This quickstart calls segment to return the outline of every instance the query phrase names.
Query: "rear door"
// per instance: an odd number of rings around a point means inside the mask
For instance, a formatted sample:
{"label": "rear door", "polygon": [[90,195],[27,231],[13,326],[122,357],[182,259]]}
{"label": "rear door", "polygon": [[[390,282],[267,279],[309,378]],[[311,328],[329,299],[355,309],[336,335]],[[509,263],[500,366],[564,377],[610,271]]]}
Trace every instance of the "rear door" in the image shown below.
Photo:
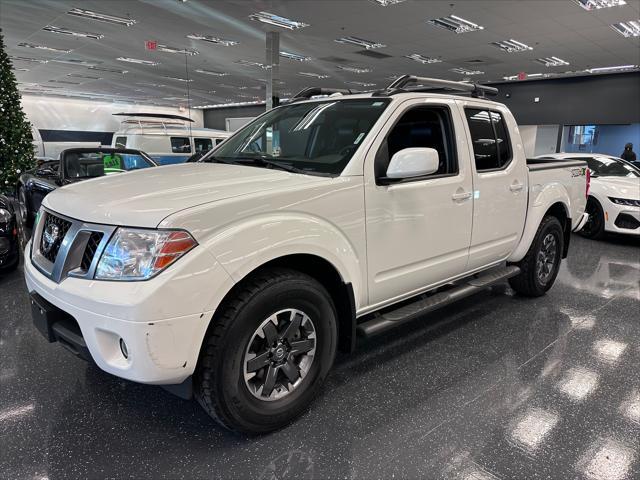
{"label": "rear door", "polygon": [[[474,171],[473,188],[474,197],[473,218],[473,227],[469,257],[468,271],[505,260],[516,246],[522,234],[526,217],[528,193],[528,173],[524,151],[520,142],[516,124],[511,115],[505,109],[474,105],[467,102],[462,102],[468,134],[471,140],[470,151]],[[512,139],[518,142],[512,145]]]}
{"label": "rear door", "polygon": [[[465,139],[464,121],[454,100],[435,100],[422,98],[405,102],[391,115],[383,134],[373,144],[368,153],[365,165],[365,190],[369,301],[373,305],[395,300],[462,273],[466,266],[471,235],[472,205],[472,176]],[[432,175],[406,179],[401,183],[382,185],[377,179],[385,175],[391,157],[399,150],[411,147],[429,147],[439,151],[440,169]]]}

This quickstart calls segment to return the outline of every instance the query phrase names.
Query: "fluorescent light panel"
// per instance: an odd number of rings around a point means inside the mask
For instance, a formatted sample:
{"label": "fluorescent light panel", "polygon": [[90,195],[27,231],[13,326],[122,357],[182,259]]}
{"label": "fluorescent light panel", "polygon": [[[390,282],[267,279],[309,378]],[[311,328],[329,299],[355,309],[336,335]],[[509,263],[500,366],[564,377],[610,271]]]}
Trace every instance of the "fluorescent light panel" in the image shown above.
{"label": "fluorescent light panel", "polygon": [[407,55],[404,57],[423,64],[426,64],[439,63],[443,61],[438,58],[424,56],[419,54],[410,54],[412,55]]}
{"label": "fluorescent light panel", "polygon": [[617,66],[603,67],[591,68],[584,71],[591,73],[595,73],[611,71],[619,71],[639,69],[640,65],[623,65],[621,66]]}
{"label": "fluorescent light panel", "polygon": [[185,54],[191,56],[198,55],[200,51],[185,48],[173,47],[161,44],[157,44],[157,50],[168,53],[172,53]]}
{"label": "fluorescent light panel", "polygon": [[428,20],[429,24],[451,31],[457,34],[467,33],[484,29],[484,27],[455,15],[448,15],[450,16]]}
{"label": "fluorescent light panel", "polygon": [[258,62],[245,60],[241,59],[234,62],[235,63],[239,65],[251,67],[258,67],[263,69],[267,69],[272,68],[269,66]]}
{"label": "fluorescent light panel", "polygon": [[278,56],[292,60],[303,62],[310,61],[311,57],[306,56],[290,52],[282,51],[280,51]]}
{"label": "fluorescent light panel", "polygon": [[77,78],[81,78],[91,80],[99,80],[102,78],[100,77],[99,77],[87,75],[75,73],[71,73],[67,74],[68,77]]}
{"label": "fluorescent light panel", "polygon": [[455,67],[457,68],[452,68],[450,71],[464,75],[477,75],[484,74],[484,72],[479,70],[470,70],[463,68]]}
{"label": "fluorescent light panel", "polygon": [[199,109],[220,108],[237,106],[250,105],[261,105],[266,103],[262,100],[255,100],[257,101],[235,102],[227,103],[195,106],[192,108]]}
{"label": "fluorescent light panel", "polygon": [[536,62],[540,63],[547,67],[553,67],[560,66],[569,65],[570,63],[566,61],[555,56],[550,56],[552,57],[545,57],[536,59]]}
{"label": "fluorescent light panel", "polygon": [[137,64],[152,66],[156,66],[159,65],[159,62],[138,59],[126,57],[118,57],[116,60],[118,61]]}
{"label": "fluorescent light panel", "polygon": [[184,79],[186,78],[168,76],[164,75],[163,77],[169,79],[182,82],[191,82],[194,80],[190,79]]}
{"label": "fluorescent light panel", "polygon": [[515,53],[527,51],[533,49],[533,48],[523,43],[513,39],[508,40],[493,42],[490,44],[508,53]]}
{"label": "fluorescent light panel", "polygon": [[611,26],[615,31],[626,38],[640,37],[640,19],[612,24]]}
{"label": "fluorescent light panel", "polygon": [[78,59],[71,58],[67,59],[53,59],[50,61],[57,63],[73,65],[92,67],[92,66],[96,66],[102,63],[101,61],[89,61]]}
{"label": "fluorescent light panel", "polygon": [[359,74],[363,73],[367,73],[371,72],[371,70],[367,68],[363,67],[347,66],[340,65],[336,67],[341,70]]}
{"label": "fluorescent light panel", "polygon": [[205,41],[207,42],[225,46],[233,46],[239,43],[236,41],[221,38],[210,35],[194,34],[190,34],[185,37],[189,38],[189,39]]}
{"label": "fluorescent light panel", "polygon": [[29,57],[17,56],[9,56],[10,59],[16,61],[21,61],[33,63],[37,63],[44,64],[48,63],[48,60]]}
{"label": "fluorescent light panel", "polygon": [[367,49],[374,49],[386,47],[384,44],[368,40],[367,40],[352,36],[340,37],[342,38],[335,39],[335,42],[345,44],[350,44]]}
{"label": "fluorescent light panel", "polygon": [[596,10],[605,8],[609,8],[626,5],[626,0],[574,0],[575,3],[580,6],[584,9],[588,11]]}
{"label": "fluorescent light panel", "polygon": [[264,23],[291,30],[301,29],[310,25],[303,22],[293,20],[270,13],[268,12],[262,11],[257,13],[252,14],[248,17],[252,20],[257,21]]}
{"label": "fluorescent light panel", "polygon": [[364,87],[372,87],[377,85],[375,83],[371,83],[356,81],[348,81],[347,84],[356,85]]}
{"label": "fluorescent light panel", "polygon": [[224,72],[220,72],[203,69],[196,69],[195,72],[208,75],[221,77],[229,75],[228,73]]}
{"label": "fluorescent light panel", "polygon": [[330,78],[330,76],[329,75],[316,73],[310,72],[299,72],[298,75],[315,78],[319,79],[323,79]]}
{"label": "fluorescent light panel", "polygon": [[126,70],[117,69],[108,67],[94,66],[89,66],[88,68],[92,70],[101,71],[111,73],[125,74],[129,72]]}
{"label": "fluorescent light panel", "polygon": [[46,25],[42,30],[52,33],[62,34],[72,36],[84,38],[88,38],[98,40],[104,38],[103,34],[89,32],[77,31],[72,30],[65,27],[59,27],[51,25]]}
{"label": "fluorescent light panel", "polygon": [[371,0],[375,3],[381,6],[385,6],[384,7],[388,6],[393,5],[404,2],[406,0]]}
{"label": "fluorescent light panel", "polygon": [[73,16],[86,18],[102,22],[124,26],[131,26],[138,22],[130,18],[122,17],[115,16],[82,9],[78,8],[73,8],[66,13]]}
{"label": "fluorescent light panel", "polygon": [[69,53],[73,51],[69,49],[63,49],[34,44],[23,42],[22,42],[17,45],[20,47],[49,51],[59,53]]}
{"label": "fluorescent light panel", "polygon": [[81,83],[82,82],[77,82],[62,80],[49,80],[49,82],[56,83],[74,85],[80,85]]}

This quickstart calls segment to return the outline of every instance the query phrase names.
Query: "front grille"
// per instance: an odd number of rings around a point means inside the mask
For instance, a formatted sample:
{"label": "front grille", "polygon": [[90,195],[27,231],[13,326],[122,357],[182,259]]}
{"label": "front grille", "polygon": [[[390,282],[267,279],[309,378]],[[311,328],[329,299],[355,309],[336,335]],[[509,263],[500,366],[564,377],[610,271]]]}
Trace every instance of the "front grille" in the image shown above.
{"label": "front grille", "polygon": [[[52,263],[55,263],[56,258],[63,240],[71,226],[71,222],[56,216],[50,213],[46,213],[42,230],[42,237],[40,243],[40,249],[43,256]],[[45,237],[49,231],[56,232],[54,238],[50,241],[45,240]],[[57,226],[57,230],[53,229]]]}
{"label": "front grille", "polygon": [[628,229],[633,229],[631,230],[637,229],[640,225],[640,221],[633,216],[625,213],[620,213],[615,221],[615,225],[619,228]]}
{"label": "front grille", "polygon": [[86,246],[84,251],[81,263],[81,268],[84,272],[88,272],[99,245],[99,244],[103,237],[103,232],[92,232],[89,238]]}

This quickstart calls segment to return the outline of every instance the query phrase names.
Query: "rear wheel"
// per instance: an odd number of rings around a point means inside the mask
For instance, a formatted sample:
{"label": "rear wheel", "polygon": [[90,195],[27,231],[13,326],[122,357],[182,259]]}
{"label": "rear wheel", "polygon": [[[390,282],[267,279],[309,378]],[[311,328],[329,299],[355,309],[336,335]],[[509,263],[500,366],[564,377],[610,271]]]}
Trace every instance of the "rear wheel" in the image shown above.
{"label": "rear wheel", "polygon": [[542,221],[526,256],[517,264],[522,272],[509,280],[511,287],[517,292],[523,295],[537,297],[545,294],[554,283],[558,273],[564,245],[564,236],[561,223],[555,216],[545,216]]}
{"label": "rear wheel", "polygon": [[331,298],[322,285],[309,276],[288,269],[271,269],[247,280],[223,306],[220,314],[215,318],[205,341],[194,379],[196,397],[205,410],[217,421],[228,428],[249,433],[266,433],[286,425],[302,413],[317,395],[333,363],[337,344],[336,314]]}
{"label": "rear wheel", "polygon": [[585,238],[598,239],[604,235],[605,219],[603,210],[601,205],[597,200],[592,197],[589,197],[585,210],[585,211],[590,216],[580,232]]}
{"label": "rear wheel", "polygon": [[30,213],[26,196],[26,191],[24,187],[20,185],[18,192],[18,213],[19,219],[21,226],[26,227],[31,227],[31,213]]}

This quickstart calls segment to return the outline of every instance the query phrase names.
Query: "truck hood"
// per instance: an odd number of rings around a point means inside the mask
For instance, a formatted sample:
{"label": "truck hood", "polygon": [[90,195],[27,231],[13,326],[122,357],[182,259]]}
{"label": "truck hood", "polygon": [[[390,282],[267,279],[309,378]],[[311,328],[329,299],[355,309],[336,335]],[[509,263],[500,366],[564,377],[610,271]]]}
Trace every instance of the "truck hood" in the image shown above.
{"label": "truck hood", "polygon": [[591,181],[593,190],[606,196],[628,199],[639,200],[640,198],[640,178],[624,177],[604,177],[594,177]]}
{"label": "truck hood", "polygon": [[192,163],[158,167],[93,179],[65,186],[54,191],[45,197],[43,206],[69,217],[92,223],[146,227],[155,227],[166,217],[181,210],[208,203],[274,189],[283,190],[307,184],[314,184],[328,179],[263,168],[222,164]]}

